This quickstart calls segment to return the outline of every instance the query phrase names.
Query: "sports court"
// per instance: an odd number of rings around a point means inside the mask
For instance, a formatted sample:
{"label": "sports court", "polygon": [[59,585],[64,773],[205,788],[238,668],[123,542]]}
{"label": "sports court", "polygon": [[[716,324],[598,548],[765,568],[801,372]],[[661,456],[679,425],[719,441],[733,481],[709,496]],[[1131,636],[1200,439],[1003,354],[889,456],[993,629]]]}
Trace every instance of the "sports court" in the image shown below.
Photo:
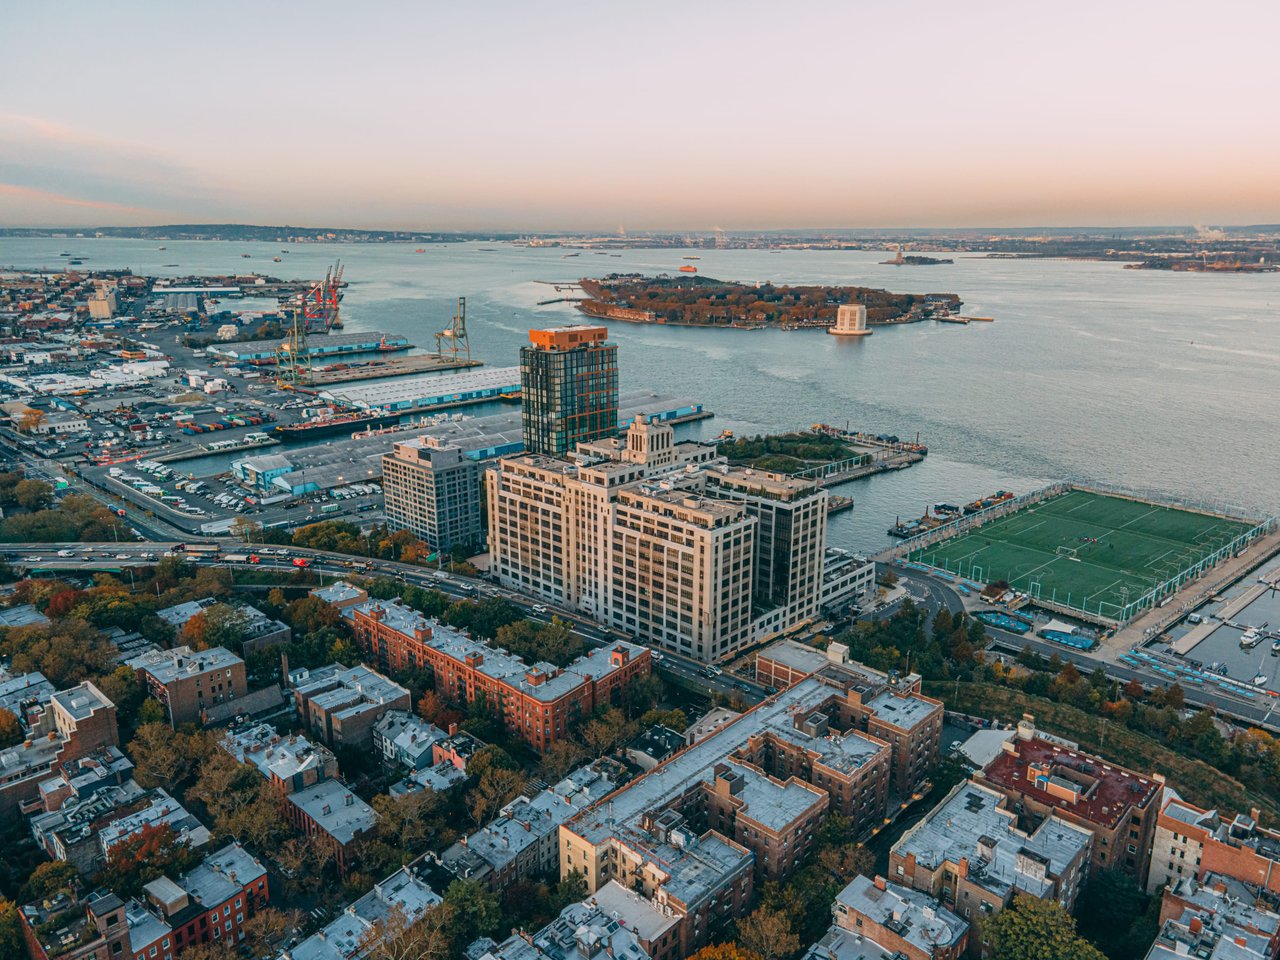
{"label": "sports court", "polygon": [[1125,620],[1137,611],[1129,608],[1154,588],[1182,576],[1252,529],[1253,524],[1179,508],[1076,489],[1072,489],[912,553],[910,559],[980,582],[1008,581],[1012,587],[1029,595],[1112,620]]}

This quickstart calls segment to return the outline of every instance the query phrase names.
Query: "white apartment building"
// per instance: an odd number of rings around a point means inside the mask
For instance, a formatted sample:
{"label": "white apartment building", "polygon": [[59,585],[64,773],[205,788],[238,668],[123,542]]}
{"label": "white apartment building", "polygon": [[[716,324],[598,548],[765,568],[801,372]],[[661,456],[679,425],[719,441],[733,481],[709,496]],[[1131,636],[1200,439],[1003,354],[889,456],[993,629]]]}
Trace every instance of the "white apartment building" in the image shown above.
{"label": "white apartment building", "polygon": [[526,455],[503,459],[486,476],[492,568],[503,584],[581,611],[652,644],[708,663],[725,657],[754,638],[782,629],[817,613],[822,590],[827,494],[806,481],[712,463],[714,449],[696,444],[675,444],[671,427],[638,419],[624,441],[606,440],[580,445],[577,461]]}

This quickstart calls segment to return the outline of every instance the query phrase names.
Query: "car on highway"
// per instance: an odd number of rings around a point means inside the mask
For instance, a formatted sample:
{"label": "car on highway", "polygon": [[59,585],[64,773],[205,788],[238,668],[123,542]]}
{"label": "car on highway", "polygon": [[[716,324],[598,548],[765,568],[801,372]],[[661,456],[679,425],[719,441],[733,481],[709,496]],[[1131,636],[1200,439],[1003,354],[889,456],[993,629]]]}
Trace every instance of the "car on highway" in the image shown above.
{"label": "car on highway", "polygon": [[657,663],[661,663],[665,660],[665,656],[659,651],[654,650],[650,652],[652,661]]}
{"label": "car on highway", "polygon": [[32,555],[25,558],[26,562],[31,563],[38,562],[42,562],[42,557],[37,555]]}
{"label": "car on highway", "polygon": [[531,607],[532,612],[541,614],[545,614],[548,612],[548,608],[544,605],[540,604],[533,604]]}
{"label": "car on highway", "polygon": [[292,563],[295,567],[306,568],[311,566],[311,560],[304,557],[293,558]]}
{"label": "car on highway", "polygon": [[708,677],[712,678],[717,677],[723,674],[723,670],[719,667],[712,664],[708,664],[703,669],[704,674]]}

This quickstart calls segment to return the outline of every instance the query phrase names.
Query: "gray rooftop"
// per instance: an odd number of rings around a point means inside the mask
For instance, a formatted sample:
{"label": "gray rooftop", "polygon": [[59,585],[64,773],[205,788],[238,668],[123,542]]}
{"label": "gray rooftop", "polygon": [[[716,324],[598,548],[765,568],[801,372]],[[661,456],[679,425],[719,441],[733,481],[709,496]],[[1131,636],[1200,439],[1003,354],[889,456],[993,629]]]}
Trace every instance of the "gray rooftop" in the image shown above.
{"label": "gray rooftop", "polygon": [[47,702],[55,691],[55,686],[38,671],[34,671],[9,678],[0,683],[0,708],[8,710],[20,719],[24,719],[23,705],[32,702],[38,703]]}
{"label": "gray rooftop", "polygon": [[50,697],[50,701],[75,720],[85,720],[97,710],[115,706],[92,682],[86,681],[74,687],[56,692]]}
{"label": "gray rooftop", "polygon": [[163,789],[156,789],[145,806],[104,826],[98,834],[103,851],[128,839],[146,829],[166,825],[190,847],[201,847],[210,840],[210,831]]}
{"label": "gray rooftop", "polygon": [[857,769],[888,748],[883,744],[856,731],[843,735],[812,737],[795,728],[793,716],[806,716],[825,703],[838,690],[818,677],[808,677],[738,717],[697,743],[614,793],[609,800],[575,818],[570,825],[574,832],[597,844],[615,835],[639,829],[640,819],[650,810],[660,808],[667,800],[684,795],[707,776],[715,765],[746,745],[751,737],[772,732],[819,754],[824,762],[849,770]]}
{"label": "gray rooftop", "polygon": [[221,742],[224,749],[242,762],[254,765],[268,780],[273,776],[286,781],[297,773],[316,768],[321,768],[334,757],[326,747],[314,745],[304,737],[297,735],[282,736],[266,723],[228,730]]}
{"label": "gray rooftop", "polygon": [[37,625],[42,626],[48,626],[51,622],[45,615],[41,613],[30,603],[7,608],[0,608],[0,627],[9,627],[13,628]]}
{"label": "gray rooftop", "polygon": [[855,911],[887,927],[927,955],[932,956],[937,948],[949,948],[960,941],[968,928],[968,922],[944,907],[927,894],[911,888],[873,879],[865,876],[858,876],[837,895],[834,909],[839,916],[842,907]]}
{"label": "gray rooftop", "polygon": [[887,948],[855,932],[833,926],[828,929],[825,935],[804,954],[802,960],[884,960],[893,956]]}
{"label": "gray rooftop", "polygon": [[238,843],[234,842],[208,856],[201,864],[179,879],[179,884],[198,902],[204,904],[220,903],[239,892],[241,888],[267,875],[264,866]]}
{"label": "gray rooftop", "polygon": [[344,581],[337,581],[327,586],[315,588],[309,594],[329,604],[337,604],[356,601],[364,596],[364,591]]}
{"label": "gray rooftop", "polygon": [[[779,832],[827,800],[825,793],[794,778],[784,782],[761,772],[753,766],[730,759],[719,775],[733,777],[741,786],[736,796],[745,804],[741,813],[768,829]],[[707,782],[712,782],[718,774],[708,770]]]}
{"label": "gray rooftop", "polygon": [[368,951],[360,949],[365,943],[375,924],[397,910],[410,922],[417,920],[430,907],[442,902],[433,889],[408,868],[402,868],[375,885],[373,889],[350,905],[328,925],[288,952],[294,960],[346,960],[363,955]]}
{"label": "gray rooftop", "polygon": [[597,648],[562,669],[548,663],[529,664],[501,648],[473,639],[450,627],[425,617],[397,601],[370,600],[343,610],[343,616],[354,619],[354,611],[370,614],[381,610],[383,624],[406,635],[412,635],[417,628],[432,631],[427,645],[460,663],[471,656],[480,657],[479,672],[524,694],[544,702],[557,700],[582,686],[589,679],[598,679],[616,669],[610,661],[612,650],[623,648],[632,660],[647,651],[644,647],[623,641]]}
{"label": "gray rooftop", "polygon": [[939,708],[936,703],[931,703],[915,695],[901,696],[889,690],[885,690],[875,697],[866,705],[876,713],[877,718],[888,722],[902,729],[910,730],[933,715]]}
{"label": "gray rooftop", "polygon": [[243,659],[222,647],[213,647],[194,652],[190,646],[181,646],[166,650],[154,650],[127,661],[127,665],[136,670],[143,670],[162,684],[167,684],[183,677],[192,677],[211,672],[228,669],[237,664],[243,664]]}
{"label": "gray rooftop", "polygon": [[346,786],[335,780],[325,780],[289,795],[289,800],[341,844],[349,843],[360,834],[373,828],[377,820],[377,815],[371,807],[357,796]]}
{"label": "gray rooftop", "polygon": [[606,775],[590,767],[584,767],[572,773],[561,781],[531,797],[520,797],[505,805],[500,816],[467,838],[467,849],[483,859],[494,869],[499,871],[522,852],[558,830],[559,825],[610,792],[615,785]]}
{"label": "gray rooftop", "polygon": [[580,960],[584,958],[608,957],[612,960],[648,960],[648,954],[639,946],[633,933],[617,919],[589,902],[570,905],[563,910],[561,915],[528,939],[520,935],[514,935],[482,955],[482,960]]}
{"label": "gray rooftop", "polygon": [[587,902],[593,903],[608,915],[616,917],[637,934],[642,941],[655,941],[680,920],[669,912],[665,912],[650,899],[622,885],[615,880],[611,880],[600,888]]}
{"label": "gray rooftop", "polygon": [[1005,807],[1003,794],[971,782],[961,783],[919,823],[904,835],[892,849],[898,855],[914,854],[918,863],[930,869],[965,858],[969,859],[969,878],[1002,895],[1011,887],[1043,897],[1053,888],[1052,878],[1061,876],[1075,857],[1090,846],[1092,834],[1052,815],[1046,819],[1029,835],[1016,828],[1016,815]]}

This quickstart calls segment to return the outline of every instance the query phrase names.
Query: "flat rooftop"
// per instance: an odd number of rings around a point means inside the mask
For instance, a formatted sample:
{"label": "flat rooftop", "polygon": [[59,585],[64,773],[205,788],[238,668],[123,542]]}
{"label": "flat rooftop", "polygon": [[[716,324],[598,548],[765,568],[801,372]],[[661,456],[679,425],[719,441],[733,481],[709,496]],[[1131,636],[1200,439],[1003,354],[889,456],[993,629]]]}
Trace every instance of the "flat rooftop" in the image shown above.
{"label": "flat rooftop", "polygon": [[187,645],[166,650],[153,650],[127,661],[128,666],[136,670],[143,670],[164,685],[184,677],[192,677],[229,668],[237,664],[243,664],[243,660],[223,647],[213,647],[200,651],[194,651]]}
{"label": "flat rooftop", "polygon": [[570,821],[569,828],[595,845],[626,831],[640,831],[640,822],[647,812],[659,809],[667,802],[688,792],[707,777],[714,766],[747,745],[752,737],[774,732],[787,741],[803,745],[847,769],[860,768],[888,747],[854,730],[845,735],[811,737],[795,727],[792,717],[809,715],[839,691],[818,677],[808,677],[726,724],[702,740],[634,780]]}
{"label": "flat rooftop", "polygon": [[[1092,833],[1051,815],[1030,835],[1017,828],[1015,813],[1004,806],[1005,796],[971,781],[958,785],[951,794],[894,845],[893,852],[903,857],[913,853],[918,863],[934,871],[946,862],[958,863],[962,858],[970,862],[970,879],[1002,894],[1012,887],[1041,897],[1052,888],[1051,877],[1060,876],[1079,853],[1090,848]],[[1042,878],[1031,867],[1031,863],[1045,864],[1047,876]]]}
{"label": "flat rooftop", "polygon": [[114,705],[92,682],[86,681],[78,685],[52,694],[49,700],[75,720],[84,720],[100,709]]}
{"label": "flat rooftop", "polygon": [[946,949],[958,943],[969,927],[967,922],[921,891],[859,875],[837,894],[835,902],[837,912],[842,905],[888,927],[913,946],[931,957],[938,948]]}
{"label": "flat rooftop", "polygon": [[[1126,816],[1131,808],[1145,808],[1160,795],[1161,784],[1126,769],[1038,737],[1027,740],[1015,736],[985,769],[983,778],[1007,790],[1022,793],[1049,807],[1059,809],[1087,822],[1113,828]],[[1072,785],[1088,784],[1079,800],[1073,801],[1049,791],[1050,782],[1043,775],[1033,776],[1032,767],[1050,770],[1050,777],[1057,783],[1064,781]]]}
{"label": "flat rooftop", "polygon": [[886,689],[865,705],[875,711],[877,718],[886,721],[906,730],[912,729],[929,718],[940,709],[939,705],[928,701],[914,694],[903,696]]}
{"label": "flat rooftop", "polygon": [[398,378],[391,382],[352,384],[333,387],[320,392],[321,397],[345,402],[367,408],[394,407],[398,405],[423,405],[443,403],[453,399],[463,399],[463,395],[476,391],[500,388],[518,388],[520,383],[520,367],[494,367],[474,369],[463,373],[433,374]]}
{"label": "flat rooftop", "polygon": [[337,841],[345,846],[360,834],[373,828],[377,820],[377,815],[371,807],[357,796],[346,786],[335,780],[325,780],[289,795],[288,799]]}
{"label": "flat rooftop", "polygon": [[631,661],[645,653],[647,648],[621,640],[606,648],[599,648],[561,668],[545,662],[530,664],[502,649],[468,637],[464,634],[435,620],[429,620],[398,601],[370,600],[343,610],[343,615],[353,619],[356,611],[369,615],[381,611],[382,624],[411,637],[418,628],[430,631],[430,637],[425,643],[433,649],[458,662],[477,661],[474,668],[481,673],[537,700],[549,702],[559,699],[592,679],[598,679],[617,669],[609,660],[613,651],[623,649]]}
{"label": "flat rooftop", "polygon": [[[742,815],[775,832],[780,832],[826,801],[824,793],[796,779],[781,781],[763,773],[751,766],[730,758],[727,763],[726,775],[740,777],[741,789],[736,795],[743,803]],[[715,781],[715,770],[708,772],[708,783]]]}
{"label": "flat rooftop", "polygon": [[226,731],[221,745],[238,760],[255,766],[265,778],[275,777],[286,781],[300,772],[325,766],[334,757],[327,748],[313,744],[304,737],[297,735],[281,736],[269,725],[265,723]]}

